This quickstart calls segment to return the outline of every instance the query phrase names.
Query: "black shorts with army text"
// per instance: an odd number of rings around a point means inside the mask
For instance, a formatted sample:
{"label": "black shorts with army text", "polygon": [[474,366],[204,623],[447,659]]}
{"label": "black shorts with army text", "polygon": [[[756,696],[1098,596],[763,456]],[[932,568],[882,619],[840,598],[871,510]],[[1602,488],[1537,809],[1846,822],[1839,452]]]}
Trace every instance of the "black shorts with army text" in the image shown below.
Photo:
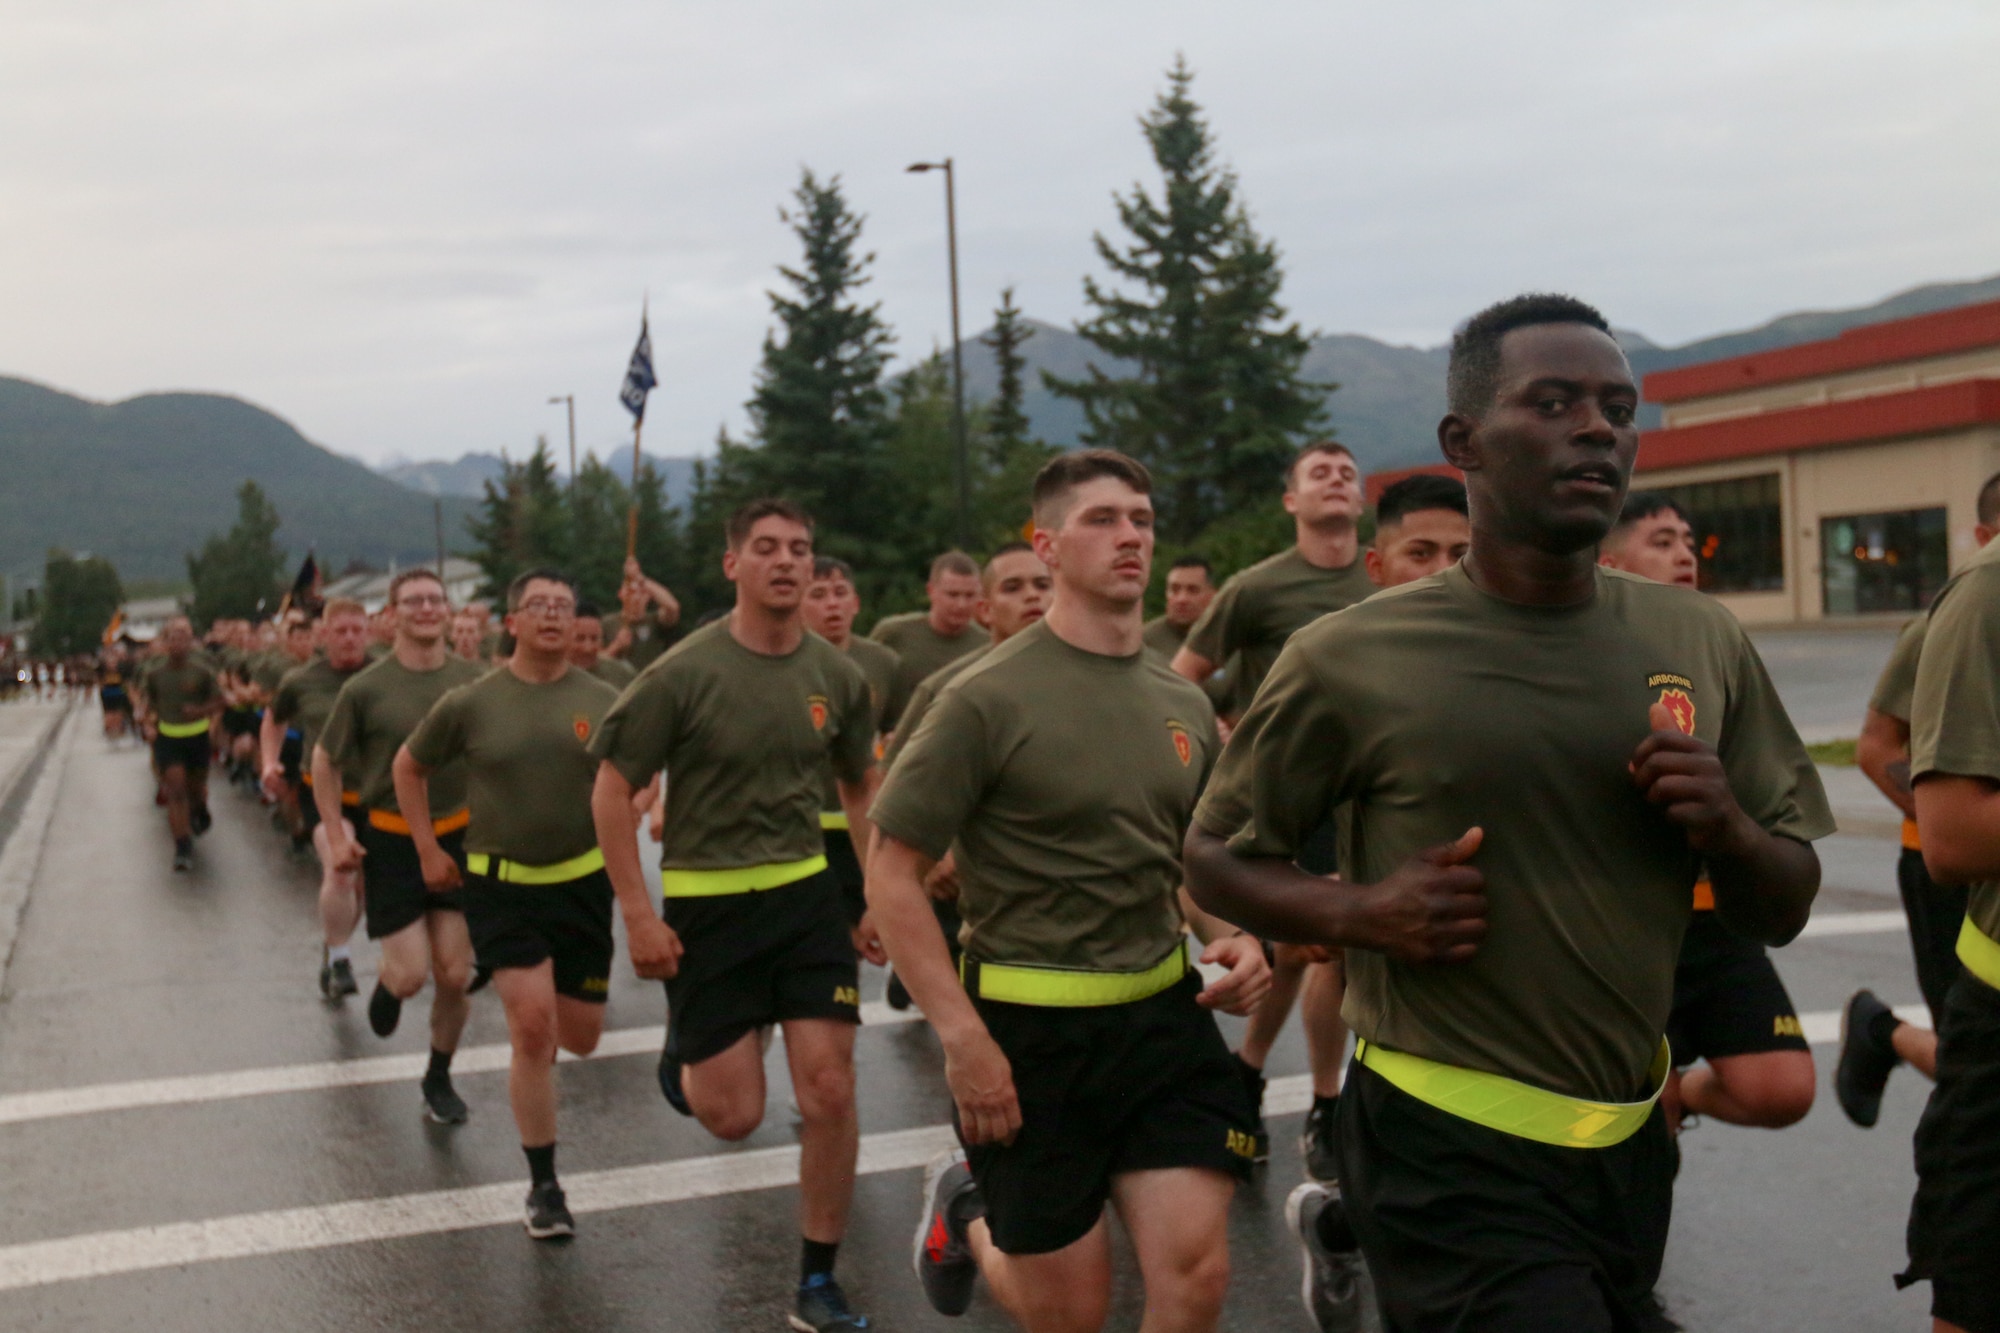
{"label": "black shorts with army text", "polygon": [[1675,1067],[1687,1067],[1698,1060],[1782,1051],[1810,1052],[1797,1012],[1763,946],[1730,930],[1715,910],[1696,910],[1690,920],[1676,967],[1673,1007],[1665,1030]]}
{"label": "black shorts with army text", "polygon": [[606,1002],[614,947],[612,927],[613,890],[606,871],[600,869],[577,879],[551,884],[518,884],[468,872],[460,899],[478,966],[492,971],[539,966],[544,960],[551,961],[556,994],[597,1005]]}
{"label": "black shorts with army text", "polygon": [[979,1014],[1010,1063],[1023,1123],[1012,1144],[968,1145],[967,1159],[980,1189],[993,1242],[1005,1254],[1035,1254],[1060,1250],[1085,1236],[1101,1218],[1116,1176],[1139,1171],[1196,1167],[1247,1180],[1253,1168],[1256,1112],[1212,1014],[1194,1002],[1203,984],[1192,970],[1170,989],[1136,1002],[1081,1008],[1035,1006],[974,999]]}
{"label": "black shorts with army text", "polygon": [[1635,1134],[1606,1148],[1557,1146],[1522,1138],[1460,1118],[1409,1095],[1358,1061],[1351,1061],[1335,1120],[1339,1175],[1348,1216],[1374,1279],[1385,1324],[1401,1333],[1546,1333],[1636,1333],[1658,1327],[1652,1296],[1661,1268],[1671,1218],[1674,1156],[1664,1111],[1657,1103]]}
{"label": "black shorts with army text", "polygon": [[832,875],[824,870],[804,879],[769,890],[713,896],[667,897],[662,914],[684,947],[677,974],[665,983],[671,1024],[682,1062],[691,1064],[712,1058],[758,1027],[793,1019],[822,1019],[859,1024],[858,964],[842,890]]}
{"label": "black shorts with army text", "polygon": [[[375,828],[361,811],[356,811],[356,836],[365,853],[361,866],[368,938],[380,939],[396,933],[436,911],[461,911],[461,890],[430,891],[424,883],[420,859],[411,837]],[[465,864],[462,830],[438,836],[440,847],[458,863],[463,875]]]}
{"label": "black shorts with army text", "polygon": [[1962,969],[1945,1000],[1940,1025],[1935,1084],[1915,1134],[1914,1151],[1918,1182],[1907,1227],[1908,1269],[1895,1280],[1900,1287],[1927,1278],[1932,1284],[1932,1316],[1973,1333],[2000,1333],[2000,992]]}

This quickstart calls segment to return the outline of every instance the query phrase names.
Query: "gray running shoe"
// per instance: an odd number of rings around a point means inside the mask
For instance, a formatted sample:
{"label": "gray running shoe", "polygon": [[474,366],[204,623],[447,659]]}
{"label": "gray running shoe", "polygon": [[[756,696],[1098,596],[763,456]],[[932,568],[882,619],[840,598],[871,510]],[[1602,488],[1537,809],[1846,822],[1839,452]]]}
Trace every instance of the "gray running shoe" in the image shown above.
{"label": "gray running shoe", "polygon": [[1301,1244],[1303,1259],[1302,1297],[1306,1310],[1322,1333],[1378,1333],[1381,1328],[1372,1281],[1359,1249],[1330,1249],[1321,1238],[1322,1215],[1337,1209],[1336,1218],[1344,1224],[1344,1207],[1337,1189],[1310,1180],[1295,1188],[1286,1201],[1286,1222]]}
{"label": "gray running shoe", "polygon": [[1338,1182],[1338,1164],[1334,1141],[1334,1116],[1338,1101],[1337,1094],[1327,1106],[1316,1101],[1306,1116],[1299,1140],[1300,1151],[1308,1178],[1331,1185]]}
{"label": "gray running shoe", "polygon": [[797,1293],[794,1312],[788,1316],[789,1326],[801,1333],[854,1333],[872,1328],[871,1322],[866,1316],[855,1313],[849,1306],[843,1290],[830,1273],[820,1273],[801,1281]]}
{"label": "gray running shoe", "polygon": [[532,1186],[527,1196],[524,1224],[528,1235],[535,1240],[565,1239],[573,1236],[575,1232],[574,1220],[566,1205],[566,1196],[557,1182],[551,1180]]}

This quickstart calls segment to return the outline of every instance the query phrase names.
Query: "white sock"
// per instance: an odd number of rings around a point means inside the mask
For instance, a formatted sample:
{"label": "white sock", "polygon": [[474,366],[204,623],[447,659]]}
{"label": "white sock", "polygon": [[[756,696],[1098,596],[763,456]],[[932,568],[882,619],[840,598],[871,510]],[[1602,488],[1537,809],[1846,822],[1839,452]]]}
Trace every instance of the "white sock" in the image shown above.
{"label": "white sock", "polygon": [[329,946],[327,953],[329,963],[337,961],[351,961],[349,945]]}

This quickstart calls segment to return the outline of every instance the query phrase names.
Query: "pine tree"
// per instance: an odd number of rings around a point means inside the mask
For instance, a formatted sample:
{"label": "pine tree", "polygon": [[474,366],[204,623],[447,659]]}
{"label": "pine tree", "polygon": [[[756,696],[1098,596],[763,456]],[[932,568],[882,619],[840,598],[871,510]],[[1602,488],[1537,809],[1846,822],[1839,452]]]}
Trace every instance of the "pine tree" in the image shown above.
{"label": "pine tree", "polygon": [[1003,289],[1001,304],[995,309],[993,328],[980,340],[993,350],[998,375],[997,394],[986,406],[984,437],[991,455],[991,465],[998,470],[1005,467],[1015,455],[1044,447],[1040,441],[1032,437],[1030,423],[1024,411],[1024,392],[1022,372],[1026,364],[1019,348],[1033,336],[1033,330],[1020,324],[1021,311],[1015,306],[1012,286]]}
{"label": "pine tree", "polygon": [[[474,545],[472,557],[485,573],[484,593],[498,597],[520,571],[542,565],[565,568],[575,551],[576,522],[559,481],[546,438],[538,438],[536,448],[529,458],[518,463],[503,457],[503,472],[499,479],[486,481],[479,511],[465,520]],[[618,523],[622,542],[623,511],[619,510]]]}
{"label": "pine tree", "polygon": [[32,643],[37,655],[66,656],[94,651],[101,643],[101,636],[123,598],[121,582],[111,562],[98,556],[75,557],[65,550],[51,549],[47,554]]}
{"label": "pine tree", "polygon": [[1083,380],[1065,380],[1043,372],[1049,389],[1079,402],[1086,412],[1085,442],[1121,449],[1145,461],[1155,471],[1164,537],[1185,542],[1237,507],[1265,501],[1295,447],[1325,427],[1324,395],[1335,386],[1305,381],[1300,369],[1310,341],[1277,301],[1282,275],[1276,246],[1258,236],[1237,193],[1236,176],[1216,161],[1211,131],[1190,92],[1194,76],[1178,58],[1163,93],[1140,123],[1164,182],[1157,200],[1140,185],[1114,202],[1130,241],[1120,247],[1099,233],[1094,247],[1114,278],[1139,289],[1133,296],[1086,277],[1085,297],[1097,312],[1076,330],[1102,352],[1137,369],[1121,377],[1092,364]]}
{"label": "pine tree", "polygon": [[285,553],[275,545],[275,535],[282,522],[275,508],[255,481],[246,480],[238,492],[239,514],[229,533],[209,537],[199,553],[185,557],[194,594],[191,615],[196,624],[204,627],[217,618],[251,618],[274,609],[279,599]]}

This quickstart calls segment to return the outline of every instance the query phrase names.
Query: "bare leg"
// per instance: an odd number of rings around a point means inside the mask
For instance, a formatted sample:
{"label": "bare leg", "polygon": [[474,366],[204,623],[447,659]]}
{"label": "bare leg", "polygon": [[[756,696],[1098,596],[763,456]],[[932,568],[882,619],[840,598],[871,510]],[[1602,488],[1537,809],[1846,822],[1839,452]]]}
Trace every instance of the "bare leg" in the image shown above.
{"label": "bare leg", "polygon": [[1307,1045],[1315,1097],[1334,1097],[1341,1091],[1348,1030],[1341,1016],[1345,987],[1344,953],[1336,952],[1331,962],[1309,965],[1305,973],[1300,1008]]}
{"label": "bare leg", "polygon": [[1261,1071],[1273,1045],[1282,1031],[1300,991],[1306,964],[1296,950],[1281,945],[1276,948],[1271,987],[1265,998],[1252,1013],[1237,1053],[1244,1063]]}
{"label": "bare leg", "polygon": [[1809,1051],[1776,1051],[1716,1058],[1687,1070],[1680,1079],[1679,1094],[1684,1113],[1702,1114],[1730,1124],[1776,1129],[1796,1123],[1811,1109],[1816,1089],[1814,1063]]}
{"label": "bare leg", "polygon": [[430,952],[429,934],[425,921],[421,919],[380,940],[381,960],[378,975],[379,983],[399,1000],[407,1000],[421,990],[429,976]]}
{"label": "bare leg", "polygon": [[552,1068],[556,1052],[557,1028],[557,997],[554,989],[552,965],[546,960],[532,968],[504,968],[495,973],[494,986],[503,1003],[511,1041],[509,1099],[523,1146],[538,1147],[556,1142],[556,1102]]}
{"label": "bare leg", "polygon": [[471,979],[473,951],[463,914],[455,911],[428,912],[421,924],[427,936],[434,982],[433,998],[430,1019],[432,1049],[448,1052],[456,1050],[469,1010],[467,991]]}
{"label": "bare leg", "polygon": [[[314,847],[323,870],[319,894],[319,908],[325,944],[331,949],[349,943],[360,916],[362,903],[360,871],[337,871],[331,867],[325,826],[314,829]],[[353,827],[344,824],[348,837],[353,838]]]}
{"label": "bare leg", "polygon": [[191,835],[188,771],[183,765],[176,764],[166,768],[160,775],[160,782],[167,799],[167,814],[171,835],[177,843]]}
{"label": "bare leg", "polygon": [[969,1242],[991,1294],[1026,1333],[1095,1333],[1103,1327],[1108,1311],[1112,1273],[1108,1225],[1102,1217],[1088,1234],[1063,1249],[1043,1254],[1009,1255],[995,1247],[984,1218],[973,1221],[969,1230]]}
{"label": "bare leg", "polygon": [[1938,1040],[1936,1032],[1902,1022],[1894,1030],[1891,1044],[1897,1055],[1930,1080],[1935,1081]]}
{"label": "bare leg", "polygon": [[737,1141],[750,1135],[761,1123],[765,1108],[766,1092],[760,1035],[753,1029],[724,1051],[701,1061],[683,1066],[683,1091],[699,1122],[713,1135],[726,1141]]}
{"label": "bare leg", "polygon": [[801,1114],[801,1161],[800,1228],[804,1239],[834,1243],[843,1238],[853,1195],[859,1136],[855,1096],[854,1059],[855,1024],[832,1020],[802,1019],[783,1023],[787,1058]]}
{"label": "bare leg", "polygon": [[1217,1326],[1230,1279],[1227,1215],[1236,1182],[1221,1172],[1193,1167],[1128,1173],[1113,1178],[1112,1199],[1133,1241],[1145,1285],[1146,1307],[1140,1333],[1207,1333]]}

